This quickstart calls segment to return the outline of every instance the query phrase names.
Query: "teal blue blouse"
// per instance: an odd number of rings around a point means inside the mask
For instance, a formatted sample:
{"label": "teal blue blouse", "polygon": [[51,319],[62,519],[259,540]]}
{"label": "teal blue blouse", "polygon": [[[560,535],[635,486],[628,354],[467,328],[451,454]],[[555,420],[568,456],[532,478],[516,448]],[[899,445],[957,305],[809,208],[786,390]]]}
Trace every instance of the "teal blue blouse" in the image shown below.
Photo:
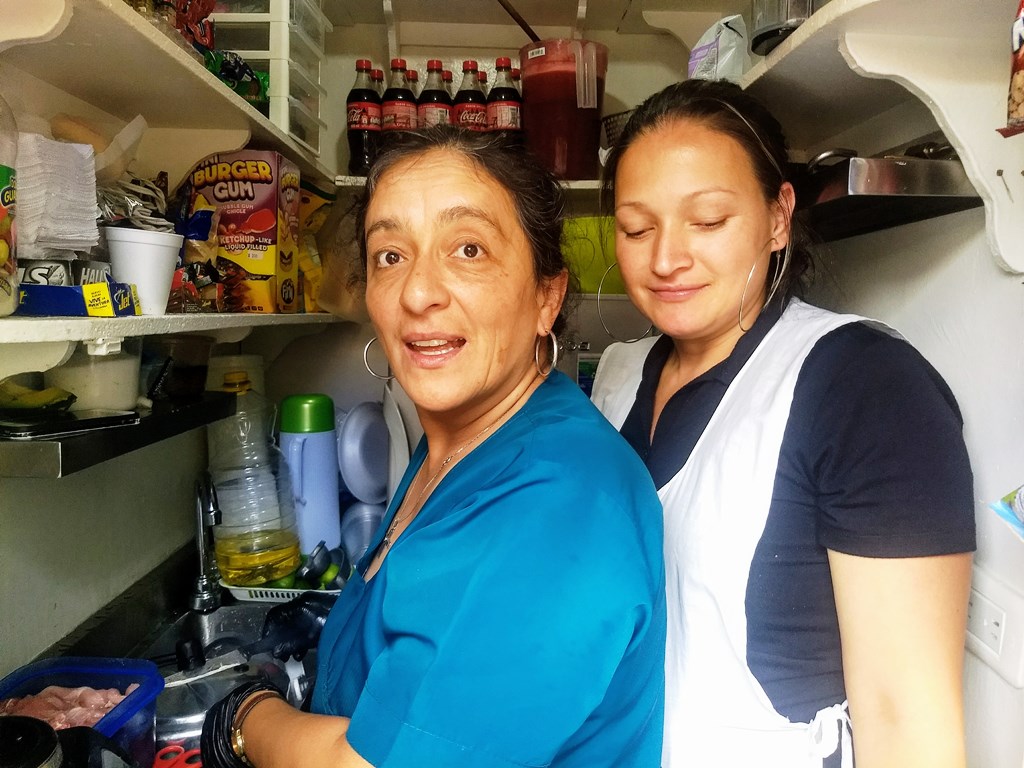
{"label": "teal blue blouse", "polygon": [[[524,766],[655,768],[660,765],[663,711],[665,612],[661,508],[648,472],[631,449],[568,378],[556,372],[538,389],[520,411],[450,470],[395,545],[369,583],[354,574],[333,609],[321,637],[313,711],[351,717],[347,740],[362,757],[378,768]],[[421,440],[375,540],[357,568],[362,573],[428,448]]]}

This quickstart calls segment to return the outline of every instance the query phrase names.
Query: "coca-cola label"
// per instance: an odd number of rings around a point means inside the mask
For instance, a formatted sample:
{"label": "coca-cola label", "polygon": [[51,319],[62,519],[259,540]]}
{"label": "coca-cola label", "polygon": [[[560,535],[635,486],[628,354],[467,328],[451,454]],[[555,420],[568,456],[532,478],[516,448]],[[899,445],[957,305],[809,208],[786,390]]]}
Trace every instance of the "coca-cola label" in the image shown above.
{"label": "coca-cola label", "polygon": [[488,131],[487,109],[485,104],[471,103],[456,104],[454,108],[454,124],[465,129],[479,131]]}
{"label": "coca-cola label", "polygon": [[382,109],[380,104],[369,102],[350,102],[347,106],[347,126],[349,130],[366,130],[377,131],[381,130],[382,116]]}
{"label": "coca-cola label", "polygon": [[418,106],[418,116],[420,127],[429,127],[437,125],[447,125],[452,123],[452,109],[448,105],[442,104],[428,104]]}
{"label": "coca-cola label", "polygon": [[521,109],[519,103],[511,101],[497,101],[487,104],[488,123],[491,130],[521,130]]}
{"label": "coca-cola label", "polygon": [[414,102],[404,101],[388,101],[383,104],[382,113],[382,130],[413,130],[417,128],[417,108]]}

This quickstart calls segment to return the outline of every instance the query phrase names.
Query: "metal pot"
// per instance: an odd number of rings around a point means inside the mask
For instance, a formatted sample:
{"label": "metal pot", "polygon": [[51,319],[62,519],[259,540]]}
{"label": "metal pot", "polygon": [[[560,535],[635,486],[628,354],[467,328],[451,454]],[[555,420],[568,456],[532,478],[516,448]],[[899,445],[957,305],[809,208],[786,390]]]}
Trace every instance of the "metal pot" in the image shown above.
{"label": "metal pot", "polygon": [[780,43],[811,15],[818,7],[828,0],[752,0],[752,22],[751,50],[757,55],[766,55]]}

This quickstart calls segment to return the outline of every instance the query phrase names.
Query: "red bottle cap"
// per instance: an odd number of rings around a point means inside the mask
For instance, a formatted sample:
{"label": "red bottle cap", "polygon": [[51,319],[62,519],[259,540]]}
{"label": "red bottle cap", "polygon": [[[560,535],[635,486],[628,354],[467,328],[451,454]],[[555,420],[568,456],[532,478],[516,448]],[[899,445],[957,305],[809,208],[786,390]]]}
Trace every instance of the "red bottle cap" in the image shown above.
{"label": "red bottle cap", "polygon": [[443,80],[449,82],[453,81],[453,74],[451,70],[443,70],[442,76]]}
{"label": "red bottle cap", "polygon": [[371,61],[366,59],[358,59],[356,62],[356,70],[370,70],[372,66]]}
{"label": "red bottle cap", "polygon": [[373,69],[371,75],[373,79],[378,80],[383,80],[383,70],[379,69]]}
{"label": "red bottle cap", "polygon": [[498,57],[496,60],[496,68],[511,68],[511,59],[508,57]]}
{"label": "red bottle cap", "polygon": [[407,70],[407,77],[410,81],[414,82],[418,81],[418,70]]}
{"label": "red bottle cap", "polygon": [[487,71],[478,71],[478,81],[482,83],[487,83]]}
{"label": "red bottle cap", "polygon": [[463,72],[470,71],[476,71],[478,68],[477,61],[473,60],[464,60],[463,63]]}
{"label": "red bottle cap", "polygon": [[407,64],[406,59],[396,58],[391,60],[390,64],[391,70],[398,69],[405,69]]}
{"label": "red bottle cap", "polygon": [[427,71],[436,70],[442,70],[442,64],[441,60],[435,59],[430,59],[427,63]]}
{"label": "red bottle cap", "polygon": [[511,76],[513,80],[520,79],[521,73],[519,68],[511,68]]}

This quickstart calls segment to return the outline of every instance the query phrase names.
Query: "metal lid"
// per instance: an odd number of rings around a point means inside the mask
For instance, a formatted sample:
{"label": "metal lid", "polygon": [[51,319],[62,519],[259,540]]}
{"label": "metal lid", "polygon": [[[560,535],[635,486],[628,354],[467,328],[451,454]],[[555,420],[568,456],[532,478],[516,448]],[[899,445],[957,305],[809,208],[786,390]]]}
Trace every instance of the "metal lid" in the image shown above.
{"label": "metal lid", "polygon": [[54,729],[44,721],[31,717],[10,715],[0,717],[0,768],[60,768],[63,761],[63,755],[57,735]]}
{"label": "metal lid", "polygon": [[287,397],[281,403],[280,429],[281,433],[311,433],[332,431],[335,426],[335,415],[334,404],[330,397],[324,394],[300,394]]}

